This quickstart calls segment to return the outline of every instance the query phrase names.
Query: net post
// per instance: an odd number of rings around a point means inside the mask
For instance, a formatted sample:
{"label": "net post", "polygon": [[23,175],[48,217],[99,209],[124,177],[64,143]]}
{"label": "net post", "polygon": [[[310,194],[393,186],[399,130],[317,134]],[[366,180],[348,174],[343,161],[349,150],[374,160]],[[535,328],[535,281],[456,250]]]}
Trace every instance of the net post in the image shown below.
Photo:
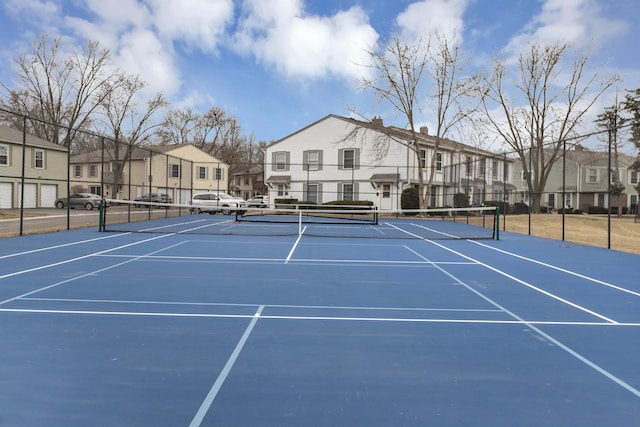
{"label": "net post", "polygon": [[298,209],[298,236],[301,236],[302,234],[302,210]]}
{"label": "net post", "polygon": [[496,207],[495,216],[495,221],[494,219],[495,225],[495,240],[500,240],[500,236],[499,238],[500,232],[500,210],[499,206]]}
{"label": "net post", "polygon": [[104,208],[105,206],[104,199],[101,199],[99,203],[99,227],[98,231],[101,232],[105,231],[104,224],[105,220],[104,216],[105,216]]}

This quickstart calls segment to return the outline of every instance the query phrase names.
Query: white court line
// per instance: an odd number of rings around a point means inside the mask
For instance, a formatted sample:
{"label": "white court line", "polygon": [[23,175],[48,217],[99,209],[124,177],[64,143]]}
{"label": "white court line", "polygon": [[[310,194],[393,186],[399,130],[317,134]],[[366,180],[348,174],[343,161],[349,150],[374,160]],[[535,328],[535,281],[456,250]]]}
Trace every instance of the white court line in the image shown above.
{"label": "white court line", "polygon": [[92,253],[77,257],[53,263],[31,268],[2,275],[0,275],[0,279],[2,279],[27,273],[61,265],[92,257],[110,252],[116,250],[128,247],[169,236],[170,235],[161,235],[140,241],[131,243],[113,248],[97,252]]}
{"label": "white court line", "polygon": [[607,282],[588,276],[569,270],[550,264],[500,249],[475,241],[471,241],[471,242],[486,248],[511,256],[533,263],[541,265],[564,273],[578,277],[582,279],[603,285],[622,292],[636,296],[640,296],[640,292],[633,291]]}
{"label": "white court line", "polygon": [[81,244],[88,243],[100,240],[108,239],[122,236],[132,234],[130,233],[125,233],[121,234],[112,234],[108,236],[101,237],[62,244],[45,247],[32,250],[9,254],[4,255],[0,256],[0,259],[3,259],[18,256],[30,254],[55,249]]}
{"label": "white court line", "polygon": [[[523,324],[576,359],[636,396],[640,398],[640,391],[608,371],[555,338],[541,330],[536,325],[541,326],[547,323],[527,321],[522,318],[464,282],[441,267],[435,266],[441,271],[481,298],[485,300],[494,306],[502,310],[507,314]],[[594,325],[617,326],[622,325],[618,322],[594,323],[589,325]],[[446,250],[456,253],[458,253],[444,246],[429,240],[423,239],[425,241],[436,245]],[[420,256],[416,251],[411,251]],[[566,324],[577,324],[572,322]]]}
{"label": "white court line", "polygon": [[[459,319],[425,318],[382,317],[342,316],[260,315],[260,319],[287,320],[320,321],[378,322],[401,323],[474,324],[521,325],[529,327],[533,325],[578,326],[625,327],[640,327],[640,322],[621,322],[613,324],[608,322],[564,321],[545,321],[527,320],[516,317],[512,320],[482,319]],[[123,311],[85,310],[32,309],[16,308],[0,308],[0,313],[20,313],[43,314],[70,315],[114,316],[145,317],[217,318],[240,319],[249,319],[255,317],[255,314],[224,314],[202,313],[154,312]],[[556,340],[548,336],[543,332],[542,334],[555,344]],[[492,312],[504,312],[504,310],[495,310]],[[264,308],[273,306],[259,306]],[[564,346],[560,343],[559,348]]]}
{"label": "white court line", "polygon": [[[10,298],[0,302],[1,305],[35,294],[44,290],[50,289],[58,286],[67,283],[86,277],[95,275],[96,274],[134,261],[136,259],[129,259],[127,260],[108,267],[103,268],[78,276],[48,285],[26,293]],[[89,255],[76,258],[62,262],[43,266],[19,272],[11,275],[22,274],[28,272],[48,268],[52,266],[66,263],[81,259],[87,258],[94,255]],[[161,238],[166,237],[170,235],[163,235],[152,238],[110,249],[110,250],[114,250]],[[185,242],[180,242],[150,253],[156,253],[182,244]]]}
{"label": "white court line", "polygon": [[306,229],[306,227],[304,227],[294,243],[285,261],[285,264],[288,264],[291,259],[291,258],[301,239],[303,234]]}
{"label": "white court line", "polygon": [[254,315],[251,321],[222,370],[188,427],[199,427],[210,408],[214,400],[236,361],[240,353],[259,318],[265,306],[260,306]]}
{"label": "white court line", "polygon": [[[531,284],[525,281],[507,273],[497,268],[487,264],[449,248],[441,244],[431,240],[423,238],[407,231],[397,227],[398,230],[412,235],[432,244],[473,262],[480,266],[484,267],[525,286],[533,290],[572,307],[596,317],[612,323],[617,323],[616,321],[594,311],[556,295],[552,293]],[[417,252],[416,254],[420,256]]]}
{"label": "white court line", "polygon": [[[24,297],[22,301],[62,302],[85,303],[103,303],[141,305],[193,306],[240,307],[256,307],[261,304],[241,303],[191,302],[159,301],[131,300],[84,299]],[[453,308],[431,308],[409,307],[389,307],[345,306],[305,305],[277,304],[271,304],[267,305],[263,304],[266,307],[273,308],[316,309],[325,309],[363,311],[394,311],[437,312],[483,312],[491,313],[502,312],[501,310],[493,309]]]}
{"label": "white court line", "polygon": [[203,262],[212,261],[235,262],[268,262],[303,263],[308,262],[332,264],[383,264],[390,265],[394,264],[403,265],[429,265],[433,264],[456,265],[476,265],[476,262],[454,261],[432,262],[421,261],[386,260],[336,259],[325,259],[303,258],[290,259],[295,249],[295,244],[287,258],[265,258],[243,257],[222,257],[192,256],[134,255],[112,254],[100,254],[95,256],[103,257],[124,258],[135,258],[139,260],[175,261],[182,262],[186,261]]}
{"label": "white court line", "polygon": [[[529,328],[573,357],[636,396],[640,398],[640,391],[584,356],[574,350],[549,334],[546,333],[536,326],[545,324],[527,321],[499,304],[498,303],[459,279],[441,267],[435,266],[441,271],[469,290],[496,307],[502,309],[506,314],[521,322]],[[473,259],[443,245],[427,239],[421,238],[424,241],[461,256],[468,259]],[[619,322],[606,323],[603,325],[619,326]],[[478,263],[497,272],[501,272],[486,264]],[[398,229],[406,233],[413,234],[399,228]],[[416,251],[411,251],[420,256]]]}

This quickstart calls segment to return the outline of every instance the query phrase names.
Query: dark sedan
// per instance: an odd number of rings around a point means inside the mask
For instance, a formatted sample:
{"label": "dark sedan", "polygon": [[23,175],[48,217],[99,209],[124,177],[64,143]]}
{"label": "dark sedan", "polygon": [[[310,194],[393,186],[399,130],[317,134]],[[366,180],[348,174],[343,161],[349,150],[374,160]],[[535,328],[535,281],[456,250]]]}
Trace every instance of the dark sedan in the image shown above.
{"label": "dark sedan", "polygon": [[[146,205],[146,203],[162,203],[167,204],[172,203],[172,197],[167,194],[161,193],[148,193],[143,195],[136,198],[134,202],[144,202],[139,205],[134,205],[143,207],[152,206],[154,205]],[[162,207],[168,207],[167,205]]]}

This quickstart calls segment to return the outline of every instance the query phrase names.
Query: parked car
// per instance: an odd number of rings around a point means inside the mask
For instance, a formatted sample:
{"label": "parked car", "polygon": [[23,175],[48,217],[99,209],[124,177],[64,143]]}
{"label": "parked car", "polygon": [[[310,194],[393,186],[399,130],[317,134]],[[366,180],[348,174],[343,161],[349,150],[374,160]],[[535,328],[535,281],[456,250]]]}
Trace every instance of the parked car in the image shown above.
{"label": "parked car", "polygon": [[221,212],[226,215],[229,215],[233,212],[239,211],[240,213],[244,213],[247,207],[247,203],[244,199],[231,196],[225,193],[201,193],[193,196],[191,203],[192,206],[190,210],[193,213],[201,213],[206,212],[210,214],[214,214]]}
{"label": "parked car", "polygon": [[252,198],[248,200],[247,201],[247,205],[248,207],[252,207],[265,208],[269,206],[269,201],[268,196],[258,195],[257,195]]}
{"label": "parked car", "polygon": [[[136,198],[134,202],[138,202],[165,203],[172,203],[172,197],[167,194],[161,193],[148,193],[143,195]],[[144,204],[136,205],[133,206],[140,207],[140,206],[144,207],[149,206]],[[161,206],[167,208],[169,206]]]}
{"label": "parked car", "polygon": [[[99,207],[100,202],[104,199],[99,195],[91,193],[76,193],[68,197],[64,197],[56,199],[55,204],[56,207],[61,209],[69,206],[69,208],[80,208],[88,210],[91,210]],[[105,199],[104,204],[109,207],[109,203]]]}

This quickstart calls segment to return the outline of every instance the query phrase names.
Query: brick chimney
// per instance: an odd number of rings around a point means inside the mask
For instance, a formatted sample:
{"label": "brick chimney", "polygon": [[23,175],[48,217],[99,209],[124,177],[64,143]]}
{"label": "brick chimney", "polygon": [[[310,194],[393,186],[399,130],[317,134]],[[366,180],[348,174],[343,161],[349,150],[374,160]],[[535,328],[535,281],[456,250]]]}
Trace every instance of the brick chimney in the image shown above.
{"label": "brick chimney", "polygon": [[383,121],[382,117],[376,116],[371,120],[371,124],[374,126],[379,127],[383,127]]}

